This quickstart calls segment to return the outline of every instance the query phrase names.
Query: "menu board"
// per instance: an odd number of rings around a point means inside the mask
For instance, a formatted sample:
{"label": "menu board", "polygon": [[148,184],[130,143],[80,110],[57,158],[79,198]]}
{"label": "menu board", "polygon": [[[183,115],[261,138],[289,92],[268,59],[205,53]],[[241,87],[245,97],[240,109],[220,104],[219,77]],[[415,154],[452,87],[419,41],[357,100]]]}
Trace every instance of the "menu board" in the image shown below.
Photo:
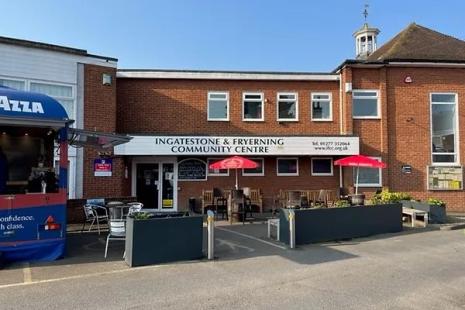
{"label": "menu board", "polygon": [[178,163],[178,181],[202,181],[207,179],[207,166],[205,162],[198,159],[193,158],[189,159],[184,159]]}
{"label": "menu board", "polygon": [[463,167],[450,167],[432,166],[428,166],[428,190],[463,190]]}

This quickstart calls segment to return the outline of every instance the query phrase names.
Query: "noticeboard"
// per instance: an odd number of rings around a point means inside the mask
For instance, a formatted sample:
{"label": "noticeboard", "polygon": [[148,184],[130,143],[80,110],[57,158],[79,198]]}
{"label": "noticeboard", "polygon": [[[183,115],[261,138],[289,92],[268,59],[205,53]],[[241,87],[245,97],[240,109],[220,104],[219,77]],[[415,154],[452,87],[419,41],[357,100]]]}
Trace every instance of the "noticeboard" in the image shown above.
{"label": "noticeboard", "polygon": [[203,181],[207,180],[207,166],[205,162],[201,160],[193,158],[188,159],[184,159],[178,163],[178,181]]}
{"label": "noticeboard", "polygon": [[433,166],[429,166],[427,171],[428,185],[428,190],[463,190],[463,168],[461,167]]}

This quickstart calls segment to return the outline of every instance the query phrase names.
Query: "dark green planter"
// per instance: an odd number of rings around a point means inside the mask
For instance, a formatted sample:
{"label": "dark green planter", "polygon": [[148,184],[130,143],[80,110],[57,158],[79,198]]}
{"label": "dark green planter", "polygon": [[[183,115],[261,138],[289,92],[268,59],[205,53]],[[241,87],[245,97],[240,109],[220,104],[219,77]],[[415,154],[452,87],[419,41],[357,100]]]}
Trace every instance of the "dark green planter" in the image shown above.
{"label": "dark green planter", "polygon": [[140,220],[136,220],[128,217],[126,229],[126,241],[125,245],[126,255],[125,259],[127,264],[132,267],[186,260],[199,259],[203,257],[202,249],[203,229],[203,216],[186,216],[184,217],[178,217],[156,218]]}
{"label": "dark green planter", "polygon": [[[384,204],[382,205],[358,206],[335,208],[305,209],[295,210],[295,231],[296,245],[318,242],[340,240],[368,236],[385,233],[392,233],[402,231],[402,204]],[[281,209],[280,216],[280,240],[289,245],[289,210],[285,209]]]}

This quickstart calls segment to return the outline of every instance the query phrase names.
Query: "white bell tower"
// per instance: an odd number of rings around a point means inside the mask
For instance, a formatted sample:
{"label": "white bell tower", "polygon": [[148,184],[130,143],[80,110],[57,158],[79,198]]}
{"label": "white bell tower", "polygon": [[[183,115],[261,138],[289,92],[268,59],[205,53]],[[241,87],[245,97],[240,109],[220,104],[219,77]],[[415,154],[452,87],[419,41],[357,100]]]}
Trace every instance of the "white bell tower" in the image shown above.
{"label": "white bell tower", "polygon": [[365,5],[365,9],[363,13],[365,18],[365,22],[363,26],[357,31],[352,35],[355,39],[356,43],[356,59],[365,59],[377,49],[377,36],[380,32],[379,28],[370,27],[367,22],[368,12],[368,5]]}

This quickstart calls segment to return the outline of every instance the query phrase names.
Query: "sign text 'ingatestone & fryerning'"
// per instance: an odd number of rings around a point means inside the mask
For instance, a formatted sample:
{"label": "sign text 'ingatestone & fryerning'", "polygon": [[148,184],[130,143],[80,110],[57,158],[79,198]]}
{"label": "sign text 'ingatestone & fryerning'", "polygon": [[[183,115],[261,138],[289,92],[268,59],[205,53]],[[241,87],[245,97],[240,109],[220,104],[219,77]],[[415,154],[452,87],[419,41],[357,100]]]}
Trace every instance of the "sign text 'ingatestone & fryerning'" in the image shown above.
{"label": "sign text 'ingatestone & fryerning'", "polygon": [[358,137],[346,137],[342,136],[324,137],[295,136],[285,137],[264,136],[256,137],[216,136],[135,136],[130,142],[115,147],[115,154],[118,155],[351,155],[358,154],[359,150],[359,141]]}

